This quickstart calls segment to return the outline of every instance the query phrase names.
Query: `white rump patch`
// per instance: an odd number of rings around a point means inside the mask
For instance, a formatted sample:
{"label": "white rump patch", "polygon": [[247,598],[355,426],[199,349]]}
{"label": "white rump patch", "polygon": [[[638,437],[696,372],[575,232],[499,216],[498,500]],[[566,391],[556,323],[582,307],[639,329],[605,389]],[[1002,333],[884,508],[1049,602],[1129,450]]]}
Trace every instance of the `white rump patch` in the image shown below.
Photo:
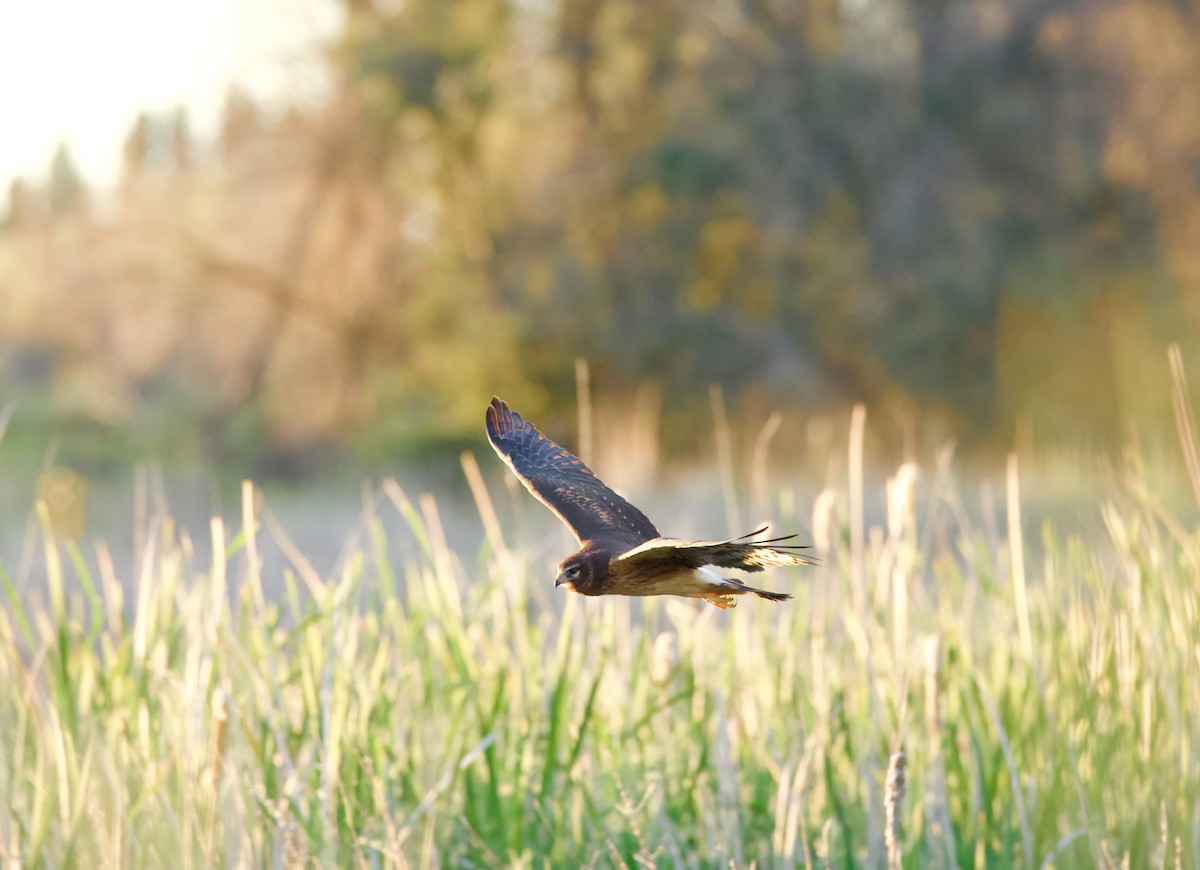
{"label": "white rump patch", "polygon": [[722,577],[717,571],[710,567],[704,566],[695,569],[697,576],[703,581],[711,585],[726,588],[733,586],[727,579]]}

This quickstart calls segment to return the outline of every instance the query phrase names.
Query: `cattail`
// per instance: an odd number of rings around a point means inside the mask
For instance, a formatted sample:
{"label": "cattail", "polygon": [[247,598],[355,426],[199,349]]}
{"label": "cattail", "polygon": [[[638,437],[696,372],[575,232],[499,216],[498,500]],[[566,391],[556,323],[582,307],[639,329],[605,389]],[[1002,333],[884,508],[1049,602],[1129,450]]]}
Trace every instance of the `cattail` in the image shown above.
{"label": "cattail", "polygon": [[222,758],[225,747],[227,727],[230,716],[230,704],[228,695],[225,691],[218,689],[214,694],[212,704],[212,726],[209,753],[209,760],[206,772],[207,785],[215,794],[220,782]]}
{"label": "cattail", "polygon": [[925,707],[926,729],[935,746],[940,738],[940,683],[941,661],[941,640],[939,635],[935,634],[927,638],[924,647],[925,681]]}
{"label": "cattail", "polygon": [[925,730],[930,752],[927,764],[929,775],[926,780],[925,810],[930,833],[935,841],[940,841],[945,848],[946,866],[954,866],[957,862],[952,823],[948,808],[949,801],[946,783],[945,764],[942,756],[941,713],[942,644],[940,635],[934,633],[925,640],[923,651],[925,679]]}
{"label": "cattail", "polygon": [[592,409],[589,366],[586,358],[580,357],[575,359],[575,368],[577,395],[578,419],[579,456],[585,463],[591,463],[595,459],[592,446],[593,439]]}
{"label": "cattail", "polygon": [[1160,803],[1160,831],[1161,837],[1159,854],[1156,862],[1161,868],[1166,868],[1166,855],[1170,843],[1168,814],[1165,801]]}
{"label": "cattail", "polygon": [[902,748],[890,756],[885,785],[885,842],[887,853],[887,865],[890,870],[899,870],[902,866],[902,851],[900,813],[905,791],[905,781],[904,774],[906,758]]}
{"label": "cattail", "polygon": [[652,656],[651,677],[656,684],[662,684],[667,682],[674,670],[679,660],[679,653],[675,632],[667,631],[659,634],[655,640]]}
{"label": "cattail", "polygon": [[820,555],[825,556],[833,549],[834,521],[834,510],[836,503],[836,491],[832,489],[826,489],[819,495],[814,504],[813,511],[812,531],[814,543]]}
{"label": "cattail", "polygon": [[886,481],[888,535],[894,539],[900,538],[906,530],[915,526],[915,489],[918,476],[918,468],[915,462],[906,462],[898,469],[897,473]]}

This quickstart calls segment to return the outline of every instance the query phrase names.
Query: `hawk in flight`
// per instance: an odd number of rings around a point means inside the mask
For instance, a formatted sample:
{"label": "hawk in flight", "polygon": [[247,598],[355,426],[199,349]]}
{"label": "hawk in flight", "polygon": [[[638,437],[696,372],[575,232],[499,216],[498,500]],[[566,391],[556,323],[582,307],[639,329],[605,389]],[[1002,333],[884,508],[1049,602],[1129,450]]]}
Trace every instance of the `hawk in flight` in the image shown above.
{"label": "hawk in flight", "polygon": [[717,542],[665,538],[643,513],[604,484],[580,459],[549,439],[495,396],[486,412],[486,430],[491,445],[531,493],[558,515],[579,541],[581,549],[560,563],[555,584],[585,595],[621,594],[634,596],[677,595],[703,599],[720,608],[734,607],[736,596],[751,593],[775,602],[790,599],[791,595],[758,589],[735,579],[722,577],[717,568],[759,572],[768,567],[815,564],[795,551],[808,548],[782,542],[797,536],[753,541],[765,528],[737,539]]}

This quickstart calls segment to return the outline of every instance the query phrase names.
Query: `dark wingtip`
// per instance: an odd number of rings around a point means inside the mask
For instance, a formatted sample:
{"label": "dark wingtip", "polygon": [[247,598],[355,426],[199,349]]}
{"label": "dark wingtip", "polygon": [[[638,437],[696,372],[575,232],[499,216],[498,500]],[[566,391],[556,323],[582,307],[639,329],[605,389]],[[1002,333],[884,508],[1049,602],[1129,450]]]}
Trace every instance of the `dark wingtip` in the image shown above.
{"label": "dark wingtip", "polygon": [[751,546],[786,550],[799,549],[810,549],[811,545],[785,544],[781,542],[794,540],[799,537],[798,533],[791,534],[778,537],[761,539],[749,541],[747,539],[756,537],[766,532],[770,528],[768,523],[759,528],[738,538],[732,539],[731,543],[746,541]]}
{"label": "dark wingtip", "polygon": [[507,404],[497,396],[493,396],[485,415],[486,430],[490,440],[495,440],[500,437],[511,427],[508,425],[509,411]]}
{"label": "dark wingtip", "polygon": [[763,533],[769,528],[769,524],[764,524],[763,526],[751,532],[734,539],[732,541],[742,541],[752,537],[754,537]]}
{"label": "dark wingtip", "polygon": [[489,435],[495,438],[500,438],[511,432],[525,428],[527,424],[517,412],[511,410],[507,403],[494,395],[486,413],[486,424]]}

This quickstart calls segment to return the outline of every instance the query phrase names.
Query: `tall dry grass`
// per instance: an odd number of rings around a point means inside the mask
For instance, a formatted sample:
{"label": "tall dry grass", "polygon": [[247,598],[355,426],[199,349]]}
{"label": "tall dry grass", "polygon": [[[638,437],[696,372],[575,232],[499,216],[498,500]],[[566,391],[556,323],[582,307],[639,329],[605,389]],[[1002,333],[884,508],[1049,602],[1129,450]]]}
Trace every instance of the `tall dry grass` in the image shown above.
{"label": "tall dry grass", "polygon": [[[319,575],[249,483],[239,523],[214,519],[203,547],[162,512],[145,516],[137,576],[119,577],[103,550],[56,538],[43,510],[39,590],[17,589],[0,562],[8,602],[0,622],[0,852],[9,866],[518,866],[815,867],[1200,866],[1200,533],[1161,498],[1143,464],[1133,459],[1101,512],[1105,533],[1086,539],[1068,529],[1028,527],[1020,501],[1036,484],[1014,457],[985,494],[960,482],[947,452],[927,463],[905,463],[877,493],[864,459],[865,409],[854,413],[839,477],[810,501],[768,469],[768,449],[751,450],[747,503],[732,448],[710,497],[730,525],[764,511],[783,527],[810,527],[822,566],[771,575],[771,586],[795,589],[795,603],[750,602],[729,613],[681,599],[590,599],[553,593],[540,563],[552,521],[488,459],[462,462],[481,526],[477,547],[451,547],[437,498],[387,482],[369,489],[361,538],[330,576]],[[288,556],[279,599],[264,594],[262,547],[266,538]],[[416,544],[402,548],[384,531],[387,512],[402,516]],[[697,503],[687,497],[659,518],[666,529],[683,522]],[[992,516],[969,505],[998,491],[1006,502]]]}

